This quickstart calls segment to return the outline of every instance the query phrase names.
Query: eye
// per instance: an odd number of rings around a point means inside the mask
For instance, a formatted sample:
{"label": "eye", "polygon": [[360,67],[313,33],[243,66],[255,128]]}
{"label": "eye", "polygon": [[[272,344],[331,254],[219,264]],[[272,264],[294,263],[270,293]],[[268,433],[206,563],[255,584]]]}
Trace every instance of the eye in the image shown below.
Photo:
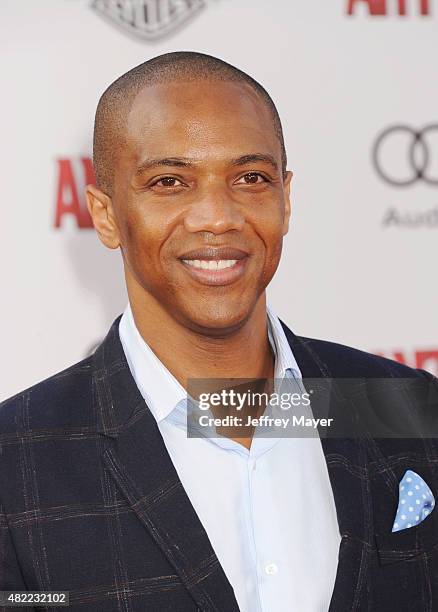
{"label": "eye", "polygon": [[257,172],[249,172],[244,175],[238,180],[236,184],[243,184],[252,185],[264,183],[268,182],[268,179],[263,175]]}
{"label": "eye", "polygon": [[180,180],[174,177],[168,176],[159,179],[154,182],[149,186],[154,187],[156,186],[159,187],[169,188],[182,186],[183,184]]}

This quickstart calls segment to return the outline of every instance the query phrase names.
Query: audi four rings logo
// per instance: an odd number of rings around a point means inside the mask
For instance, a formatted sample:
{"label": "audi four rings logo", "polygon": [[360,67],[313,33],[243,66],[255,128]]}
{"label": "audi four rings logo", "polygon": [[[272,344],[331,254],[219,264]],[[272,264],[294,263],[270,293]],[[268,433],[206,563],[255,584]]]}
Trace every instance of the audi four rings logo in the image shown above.
{"label": "audi four rings logo", "polygon": [[394,125],[381,132],[374,145],[372,155],[374,167],[381,178],[388,183],[395,186],[404,187],[420,182],[434,186],[438,186],[438,124],[430,124],[418,130],[406,125]]}

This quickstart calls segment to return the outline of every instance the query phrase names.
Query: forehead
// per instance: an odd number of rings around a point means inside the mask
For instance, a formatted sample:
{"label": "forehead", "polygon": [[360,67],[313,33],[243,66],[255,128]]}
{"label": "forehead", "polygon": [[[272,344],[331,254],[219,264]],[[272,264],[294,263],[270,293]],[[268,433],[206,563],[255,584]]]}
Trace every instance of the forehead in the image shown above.
{"label": "forehead", "polygon": [[220,159],[235,156],[241,153],[264,152],[279,155],[280,145],[275,132],[272,115],[265,101],[246,83],[223,81],[177,81],[170,83],[153,85],[144,88],[137,94],[128,113],[126,129],[126,153],[133,159],[141,158],[151,155],[181,155],[192,157]]}

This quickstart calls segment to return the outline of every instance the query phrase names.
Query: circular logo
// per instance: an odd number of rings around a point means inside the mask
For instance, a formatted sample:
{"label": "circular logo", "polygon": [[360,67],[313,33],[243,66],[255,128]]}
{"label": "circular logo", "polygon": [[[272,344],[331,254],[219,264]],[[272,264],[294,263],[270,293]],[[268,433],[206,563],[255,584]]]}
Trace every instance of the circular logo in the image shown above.
{"label": "circular logo", "polygon": [[[381,178],[392,185],[401,187],[409,186],[419,181],[438,187],[438,124],[430,124],[420,130],[416,130],[406,125],[394,125],[381,132],[377,138],[373,148],[372,155],[374,167]],[[435,150],[435,159],[433,154]]]}

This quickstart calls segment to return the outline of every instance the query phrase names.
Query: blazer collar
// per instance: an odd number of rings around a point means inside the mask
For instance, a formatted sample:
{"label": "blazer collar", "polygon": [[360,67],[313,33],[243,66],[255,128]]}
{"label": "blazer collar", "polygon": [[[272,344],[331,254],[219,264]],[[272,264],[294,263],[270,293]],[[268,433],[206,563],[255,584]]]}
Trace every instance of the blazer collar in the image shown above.
{"label": "blazer collar", "polygon": [[[119,336],[120,315],[115,319],[102,343],[98,346],[92,357],[93,385],[97,409],[97,431],[110,437],[117,438],[121,431],[135,422],[149,410],[131,374]],[[324,363],[305,341],[297,336],[280,320],[282,326],[295,358],[299,366],[303,378],[331,377],[328,366]]]}
{"label": "blazer collar", "polygon": [[92,356],[92,378],[94,402],[96,411],[97,431],[111,438],[117,438],[120,433],[148,411],[146,404],[132,377],[121,343],[118,330],[121,316],[116,318],[103,341],[97,348]]}

